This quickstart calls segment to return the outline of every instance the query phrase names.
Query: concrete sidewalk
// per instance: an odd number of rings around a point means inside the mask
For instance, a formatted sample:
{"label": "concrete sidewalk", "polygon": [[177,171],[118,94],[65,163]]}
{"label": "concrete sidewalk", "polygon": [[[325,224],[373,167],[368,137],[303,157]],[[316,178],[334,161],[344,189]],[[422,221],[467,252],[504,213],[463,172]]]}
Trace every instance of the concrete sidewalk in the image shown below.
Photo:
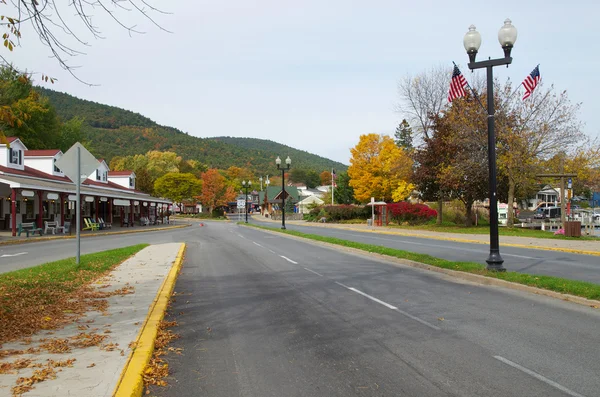
{"label": "concrete sidewalk", "polygon": [[[9,396],[18,379],[34,375],[34,370],[44,370],[52,366],[49,360],[65,362],[65,366],[55,366],[50,372],[55,372],[55,376],[33,384],[33,389],[24,395],[33,397],[66,396],[95,397],[112,396],[119,383],[128,388],[141,387],[141,374],[144,366],[124,375],[127,368],[131,368],[134,361],[139,362],[150,357],[156,332],[152,335],[152,330],[162,318],[182,260],[185,244],[171,243],[149,246],[124,262],[106,277],[96,283],[96,289],[101,292],[123,290],[131,293],[115,295],[107,298],[109,305],[105,312],[91,311],[75,322],[59,330],[43,331],[27,340],[8,343],[1,347],[2,351],[40,348],[40,353],[12,355],[4,357],[0,354],[0,365],[22,359],[29,359],[33,362],[25,368],[4,374],[0,371],[0,396]],[[92,341],[94,337],[101,342],[85,348],[70,347],[63,352],[51,353],[40,344],[51,342],[55,345],[83,340]]]}
{"label": "concrete sidewalk", "polygon": [[[388,227],[373,227],[362,224],[344,224],[324,223],[300,221],[290,221],[286,220],[286,224],[290,224],[302,226],[333,228],[347,230],[403,236],[428,238],[432,239],[472,243],[489,245],[489,234],[469,234],[440,232],[412,229],[404,229]],[[600,239],[596,240],[566,240],[510,236],[501,236],[499,238],[501,246],[507,246],[548,250],[595,255],[600,255]],[[280,220],[274,221],[269,218],[258,217],[257,221],[277,224],[281,224]]]}

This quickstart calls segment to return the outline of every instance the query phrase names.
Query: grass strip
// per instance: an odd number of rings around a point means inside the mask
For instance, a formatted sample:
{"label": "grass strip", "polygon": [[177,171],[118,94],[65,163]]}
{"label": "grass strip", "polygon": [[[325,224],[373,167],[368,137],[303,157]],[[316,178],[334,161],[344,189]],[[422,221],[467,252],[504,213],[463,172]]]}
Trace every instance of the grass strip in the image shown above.
{"label": "grass strip", "polygon": [[94,304],[93,300],[102,297],[89,288],[90,284],[133,255],[149,245],[147,243],[90,254],[82,255],[78,267],[75,257],[65,259],[11,272],[0,274],[0,346],[5,341],[32,334],[42,329],[52,329],[64,323],[71,314],[83,314],[89,306]]}
{"label": "grass strip", "polygon": [[336,238],[310,234],[292,230],[285,230],[253,224],[243,224],[245,225],[295,236],[342,246],[402,259],[405,259],[441,268],[476,274],[548,290],[572,295],[594,300],[600,300],[600,285],[587,282],[542,275],[535,275],[513,272],[498,272],[488,271],[484,265],[474,262],[451,261],[423,254],[400,250],[382,246],[350,241]]}

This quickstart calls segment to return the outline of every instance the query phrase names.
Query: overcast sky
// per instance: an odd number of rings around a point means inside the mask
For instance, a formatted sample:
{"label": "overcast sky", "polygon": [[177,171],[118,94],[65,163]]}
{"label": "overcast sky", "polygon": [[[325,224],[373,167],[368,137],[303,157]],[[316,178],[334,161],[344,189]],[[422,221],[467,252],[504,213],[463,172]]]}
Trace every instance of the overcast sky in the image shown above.
{"label": "overcast sky", "polygon": [[99,10],[95,11],[95,22],[106,39],[94,40],[81,23],[69,23],[92,46],[84,47],[69,39],[64,41],[87,54],[68,60],[71,65],[81,66],[77,71],[79,78],[99,86],[87,87],[61,69],[29,29],[24,29],[21,47],[7,57],[21,68],[58,77],[58,83],[49,87],[78,97],[135,111],[161,124],[175,127],[198,137],[231,136],[268,139],[349,164],[349,148],[356,145],[360,135],[373,132],[392,134],[403,116],[395,111],[398,102],[397,83],[405,75],[419,73],[433,66],[459,64],[468,81],[472,79],[462,41],[470,24],[475,24],[483,39],[479,59],[503,56],[496,35],[505,18],[510,17],[518,31],[511,68],[495,68],[495,76],[521,82],[538,63],[545,84],[553,83],[558,90],[568,90],[571,101],[583,103],[580,116],[588,136],[599,136],[600,122],[593,115],[598,109],[600,30],[598,26],[600,3],[596,1],[474,1],[303,0],[149,1],[171,15],[151,14],[159,24],[174,33],[165,33],[135,13],[120,12],[122,21],[147,33],[131,36]]}

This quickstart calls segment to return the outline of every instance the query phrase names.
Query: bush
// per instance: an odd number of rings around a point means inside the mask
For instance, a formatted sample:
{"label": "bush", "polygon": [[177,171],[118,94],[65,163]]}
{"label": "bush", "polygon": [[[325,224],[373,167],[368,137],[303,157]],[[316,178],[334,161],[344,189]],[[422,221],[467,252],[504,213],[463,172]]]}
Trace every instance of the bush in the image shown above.
{"label": "bush", "polygon": [[353,205],[327,205],[314,208],[304,218],[310,221],[319,221],[324,217],[329,222],[338,222],[358,219],[365,220],[371,217],[370,207]]}
{"label": "bush", "polygon": [[396,203],[391,203],[387,205],[387,210],[391,219],[399,223],[407,222],[412,225],[427,223],[430,220],[437,217],[437,211],[423,204],[414,204],[407,202],[400,202]]}

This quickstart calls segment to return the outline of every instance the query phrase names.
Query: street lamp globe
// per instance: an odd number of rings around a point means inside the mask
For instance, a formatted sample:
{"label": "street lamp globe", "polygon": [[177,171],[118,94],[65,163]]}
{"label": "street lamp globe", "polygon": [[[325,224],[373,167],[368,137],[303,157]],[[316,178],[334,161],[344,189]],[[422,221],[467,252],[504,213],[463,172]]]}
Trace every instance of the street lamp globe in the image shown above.
{"label": "street lamp globe", "polygon": [[245,187],[246,185],[246,181],[244,180],[241,182],[243,184],[241,185]]}
{"label": "street lamp globe", "polygon": [[465,49],[469,56],[471,62],[475,62],[476,55],[481,45],[481,36],[474,25],[470,25],[469,30],[464,37],[463,42]]}
{"label": "street lamp globe", "polygon": [[291,160],[289,156],[288,155],[285,161],[286,164],[288,168],[289,168],[291,164]]}
{"label": "street lamp globe", "polygon": [[500,44],[504,50],[505,57],[510,57],[511,50],[516,41],[517,37],[517,29],[512,25],[511,20],[507,18],[504,22],[504,25],[500,29],[498,33],[498,39]]}
{"label": "street lamp globe", "polygon": [[279,156],[278,155],[275,161],[278,168],[279,168],[279,167],[281,164],[281,160]]}

